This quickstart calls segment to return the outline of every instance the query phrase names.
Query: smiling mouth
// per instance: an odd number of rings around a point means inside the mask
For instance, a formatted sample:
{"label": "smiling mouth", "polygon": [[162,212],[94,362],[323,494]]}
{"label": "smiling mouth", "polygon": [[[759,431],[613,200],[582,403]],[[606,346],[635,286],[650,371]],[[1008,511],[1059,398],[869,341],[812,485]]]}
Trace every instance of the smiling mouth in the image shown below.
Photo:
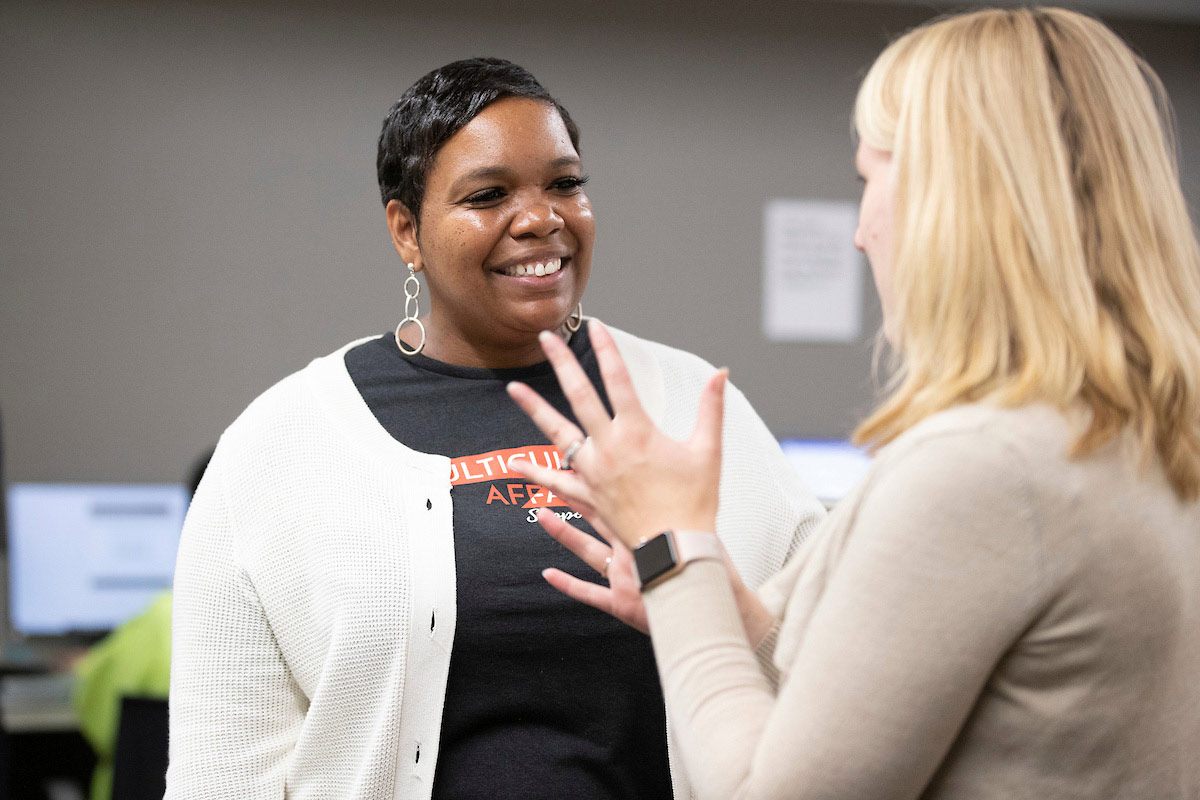
{"label": "smiling mouth", "polygon": [[561,271],[563,259],[559,258],[552,258],[539,261],[532,261],[527,263],[510,266],[497,271],[506,276],[513,277],[548,276]]}

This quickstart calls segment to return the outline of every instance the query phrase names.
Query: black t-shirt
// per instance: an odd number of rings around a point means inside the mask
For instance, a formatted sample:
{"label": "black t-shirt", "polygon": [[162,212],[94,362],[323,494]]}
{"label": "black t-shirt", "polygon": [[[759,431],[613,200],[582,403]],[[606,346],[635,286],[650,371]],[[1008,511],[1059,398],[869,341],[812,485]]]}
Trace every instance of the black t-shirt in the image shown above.
{"label": "black t-shirt", "polygon": [[[557,466],[559,453],[505,392],[507,381],[522,380],[570,417],[569,406],[547,361],[525,368],[497,370],[457,366],[399,352],[391,333],[347,351],[344,361],[355,384],[378,421],[396,439],[414,450],[451,457],[457,616],[433,790],[434,800],[496,798],[671,798],[663,702],[649,638],[604,614],[563,596],[541,579],[541,569],[554,566],[592,581],[598,576],[542,530],[533,517],[536,507],[549,507],[589,533],[592,529],[545,488],[532,485],[507,467],[513,456]],[[571,347],[603,398],[599,371],[585,327],[572,336]]]}

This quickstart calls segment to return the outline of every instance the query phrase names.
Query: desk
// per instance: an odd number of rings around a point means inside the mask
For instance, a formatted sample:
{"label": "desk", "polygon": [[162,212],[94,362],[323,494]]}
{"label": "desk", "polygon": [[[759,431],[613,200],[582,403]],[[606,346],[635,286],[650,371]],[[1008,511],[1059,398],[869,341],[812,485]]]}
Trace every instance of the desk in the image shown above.
{"label": "desk", "polygon": [[69,673],[44,672],[40,674],[6,675],[0,679],[0,727],[10,733],[65,731],[78,731],[78,721],[71,705],[71,695],[74,685],[74,676]]}

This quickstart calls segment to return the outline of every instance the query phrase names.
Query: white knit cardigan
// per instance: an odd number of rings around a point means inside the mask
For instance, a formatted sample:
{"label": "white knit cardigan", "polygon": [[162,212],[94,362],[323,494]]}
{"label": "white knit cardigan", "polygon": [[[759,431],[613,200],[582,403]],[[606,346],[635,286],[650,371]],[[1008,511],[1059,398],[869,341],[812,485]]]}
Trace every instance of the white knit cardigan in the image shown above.
{"label": "white knit cardigan", "polygon": [[[445,687],[455,629],[456,593],[449,458],[410,450],[382,429],[350,379],[342,357],[357,341],[289,376],[259,397],[225,432],[188,513],[179,551],[175,580],[168,800],[215,798],[429,798],[437,757]],[[727,391],[718,531],[746,582],[754,588],[777,570],[824,513],[821,505],[800,484],[772,436],[738,390]],[[683,438],[694,424],[701,387],[714,368],[694,355],[613,330],[642,402],[661,429]],[[671,746],[672,774],[677,799],[691,794]]]}

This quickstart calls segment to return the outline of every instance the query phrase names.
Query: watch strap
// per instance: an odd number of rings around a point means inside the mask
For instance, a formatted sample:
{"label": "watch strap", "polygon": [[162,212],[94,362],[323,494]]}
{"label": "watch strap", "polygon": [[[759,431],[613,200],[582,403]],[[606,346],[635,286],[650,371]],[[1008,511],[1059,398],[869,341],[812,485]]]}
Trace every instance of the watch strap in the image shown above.
{"label": "watch strap", "polygon": [[667,529],[639,545],[633,552],[639,586],[642,591],[678,573],[690,562],[705,559],[723,560],[723,552],[717,536],[710,531],[686,530],[672,531]]}

